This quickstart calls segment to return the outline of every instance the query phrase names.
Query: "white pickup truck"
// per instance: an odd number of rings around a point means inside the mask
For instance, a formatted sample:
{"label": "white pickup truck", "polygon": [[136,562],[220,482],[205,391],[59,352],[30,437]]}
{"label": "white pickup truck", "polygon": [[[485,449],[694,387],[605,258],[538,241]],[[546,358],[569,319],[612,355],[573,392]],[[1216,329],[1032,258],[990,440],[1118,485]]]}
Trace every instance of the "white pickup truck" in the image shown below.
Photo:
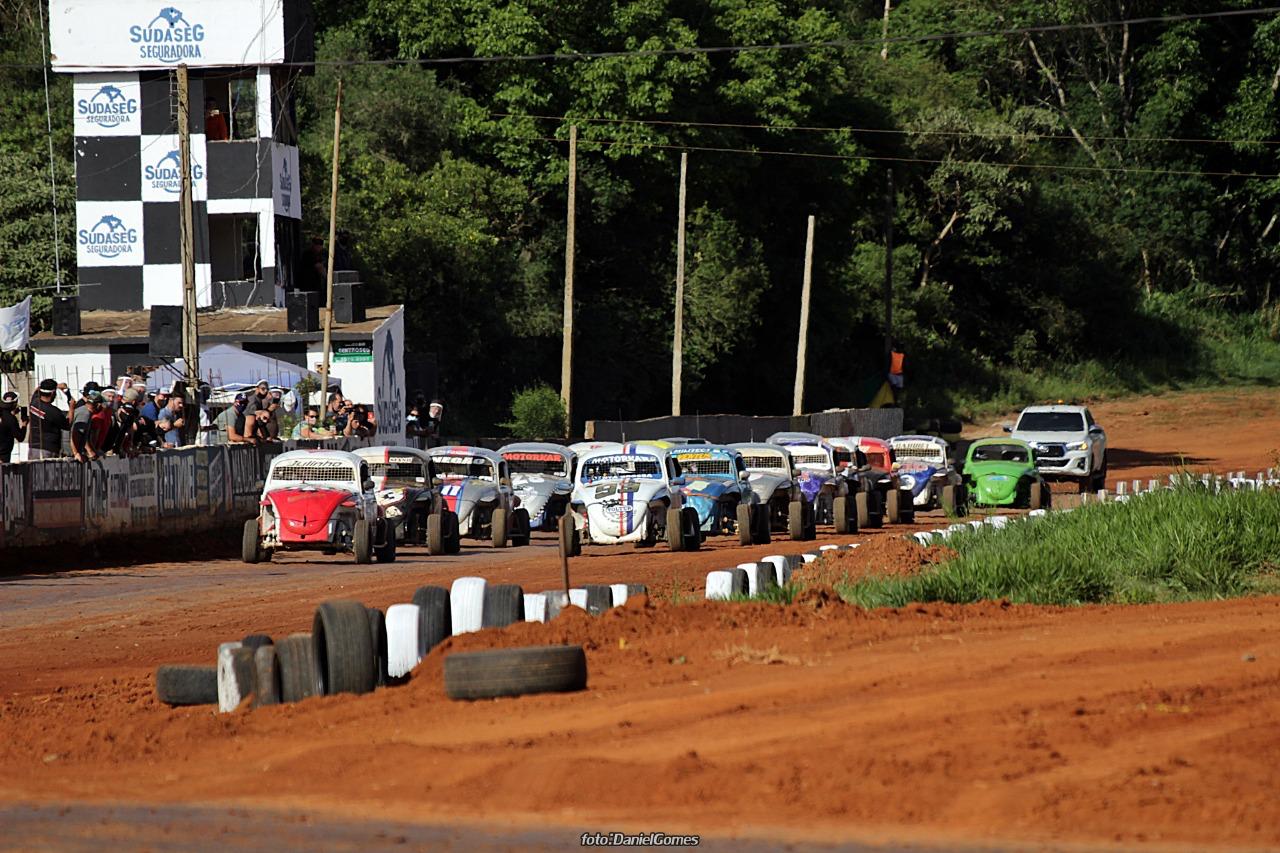
{"label": "white pickup truck", "polygon": [[1042,405],[1026,407],[1019,416],[1015,425],[1003,427],[1015,438],[1027,442],[1033,449],[1037,468],[1046,480],[1073,481],[1078,483],[1080,492],[1095,491],[1104,488],[1107,471],[1107,439],[1104,431],[1086,407],[1070,405]]}

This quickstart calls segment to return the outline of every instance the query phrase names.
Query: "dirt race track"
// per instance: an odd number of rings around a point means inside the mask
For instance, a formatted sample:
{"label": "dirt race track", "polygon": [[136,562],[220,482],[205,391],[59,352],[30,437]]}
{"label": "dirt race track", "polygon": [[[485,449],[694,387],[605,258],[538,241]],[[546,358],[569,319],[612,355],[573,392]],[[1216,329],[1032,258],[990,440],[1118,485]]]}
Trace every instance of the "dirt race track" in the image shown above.
{"label": "dirt race track", "polygon": [[[536,591],[557,586],[559,569],[549,537],[525,550],[467,547],[458,558],[421,559],[407,551],[387,569],[330,558],[249,567],[223,559],[26,574],[8,565],[0,576],[0,849],[481,849],[577,847],[582,831],[634,830],[700,834],[712,849],[769,849],[779,842],[858,849],[1280,849],[1280,598],[1140,607],[919,606],[897,611],[860,611],[815,588],[790,607],[693,602],[706,572],[761,555],[807,550],[792,543],[747,549],[716,541],[695,555],[596,548],[573,564],[574,582],[646,582],[652,595],[594,619],[574,610],[549,625],[530,624],[454,638],[432,653],[403,687],[226,715],[163,706],[153,698],[152,671],[161,662],[211,662],[217,643],[259,630],[278,636],[309,628],[313,606],[326,598],[350,597],[381,608],[410,598],[416,586],[474,574]],[[1213,471],[1266,468],[1280,439],[1280,394],[1255,391],[1151,398],[1095,407],[1112,440],[1112,477],[1154,478],[1176,457]],[[591,687],[584,693],[455,704],[442,695],[442,656],[453,650],[568,641],[587,648]],[[848,538],[864,542],[841,571],[910,570],[912,557],[897,527]]]}

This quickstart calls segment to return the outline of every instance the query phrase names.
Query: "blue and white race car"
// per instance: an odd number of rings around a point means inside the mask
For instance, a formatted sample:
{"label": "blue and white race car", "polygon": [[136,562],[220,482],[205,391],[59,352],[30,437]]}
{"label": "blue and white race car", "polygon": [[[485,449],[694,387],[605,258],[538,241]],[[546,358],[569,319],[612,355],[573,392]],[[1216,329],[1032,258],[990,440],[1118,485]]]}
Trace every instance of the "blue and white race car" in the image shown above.
{"label": "blue and white race car", "polygon": [[[768,544],[767,508],[761,508],[749,481],[749,477],[742,453],[732,448],[705,443],[673,448],[671,452],[680,464],[685,483],[681,488],[685,505],[697,510],[700,528],[707,535],[737,535],[741,545]],[[763,522],[759,518],[760,513],[766,517]]]}
{"label": "blue and white race car", "polygon": [[795,469],[795,480],[805,497],[813,506],[818,524],[833,525],[838,533],[854,532],[848,520],[854,516],[849,512],[850,493],[846,479],[838,474],[832,445],[821,437],[811,433],[797,432],[779,432],[770,436],[766,442],[784,446],[789,450]]}
{"label": "blue and white race car", "polygon": [[944,494],[949,487],[954,491],[962,485],[963,479],[954,466],[948,443],[943,439],[927,435],[901,435],[889,439],[895,458],[895,468],[902,490],[911,492],[914,508],[926,510],[944,505]]}
{"label": "blue and white race car", "polygon": [[684,506],[681,488],[685,483],[678,462],[668,449],[651,445],[623,444],[586,453],[580,457],[570,506],[583,542],[606,544],[634,543],[642,547],[653,546],[661,536],[673,550],[697,550],[702,542],[696,510]]}

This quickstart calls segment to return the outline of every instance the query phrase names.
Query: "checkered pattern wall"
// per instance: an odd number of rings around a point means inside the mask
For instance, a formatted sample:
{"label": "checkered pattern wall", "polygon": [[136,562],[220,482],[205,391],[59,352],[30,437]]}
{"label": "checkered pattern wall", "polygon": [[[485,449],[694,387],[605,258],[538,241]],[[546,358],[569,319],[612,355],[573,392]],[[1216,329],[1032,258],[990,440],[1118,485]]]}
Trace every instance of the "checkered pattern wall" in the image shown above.
{"label": "checkered pattern wall", "polygon": [[[81,304],[82,309],[138,310],[155,305],[182,305],[179,229],[180,174],[176,117],[176,82],[168,71],[76,75],[74,83],[77,204],[76,231]],[[275,214],[300,216],[296,196],[280,207],[279,161],[297,170],[297,149],[271,141],[270,72],[263,67],[258,91],[259,136],[258,140],[207,143],[204,131],[204,79],[194,70],[190,82],[190,112],[197,292],[199,305],[210,305],[220,288],[212,284],[209,214],[258,214],[258,241],[264,286],[275,287]]]}

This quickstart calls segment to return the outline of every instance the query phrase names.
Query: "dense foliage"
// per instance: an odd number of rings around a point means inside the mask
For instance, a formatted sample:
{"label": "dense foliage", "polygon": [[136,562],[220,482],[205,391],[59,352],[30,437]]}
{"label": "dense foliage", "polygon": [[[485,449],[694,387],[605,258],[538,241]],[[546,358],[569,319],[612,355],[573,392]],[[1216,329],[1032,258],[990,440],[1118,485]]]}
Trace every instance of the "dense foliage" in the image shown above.
{"label": "dense foliage", "polygon": [[[1271,15],[910,41],[913,36],[1247,8],[1245,0],[901,0],[887,16],[891,43],[882,46],[883,0],[359,0],[314,0],[321,59],[421,59],[611,51],[633,54],[590,59],[387,65],[323,65],[297,85],[308,232],[326,231],[333,100],[339,74],[345,83],[340,219],[354,236],[358,262],[381,297],[407,302],[413,347],[436,354],[454,426],[485,430],[502,417],[514,389],[558,381],[569,126],[579,126],[575,418],[662,415],[668,408],[679,152],[690,150],[686,314],[685,411],[781,412],[790,402],[806,216],[818,216],[807,400],[811,408],[864,403],[884,371],[882,291],[888,178],[893,180],[894,335],[908,356],[907,379],[916,405],[939,410],[983,396],[1018,397],[1057,387],[1043,377],[1100,376],[1105,391],[1250,371],[1277,332],[1272,285],[1278,246],[1277,90],[1280,86],[1280,20]],[[51,278],[48,206],[38,206],[45,123],[39,70],[3,68],[0,82],[0,302]],[[0,59],[39,58],[32,0],[0,0]],[[56,144],[64,186],[70,169],[69,84],[59,78],[53,95]],[[839,46],[715,53],[652,52],[699,46],[835,41]]]}

